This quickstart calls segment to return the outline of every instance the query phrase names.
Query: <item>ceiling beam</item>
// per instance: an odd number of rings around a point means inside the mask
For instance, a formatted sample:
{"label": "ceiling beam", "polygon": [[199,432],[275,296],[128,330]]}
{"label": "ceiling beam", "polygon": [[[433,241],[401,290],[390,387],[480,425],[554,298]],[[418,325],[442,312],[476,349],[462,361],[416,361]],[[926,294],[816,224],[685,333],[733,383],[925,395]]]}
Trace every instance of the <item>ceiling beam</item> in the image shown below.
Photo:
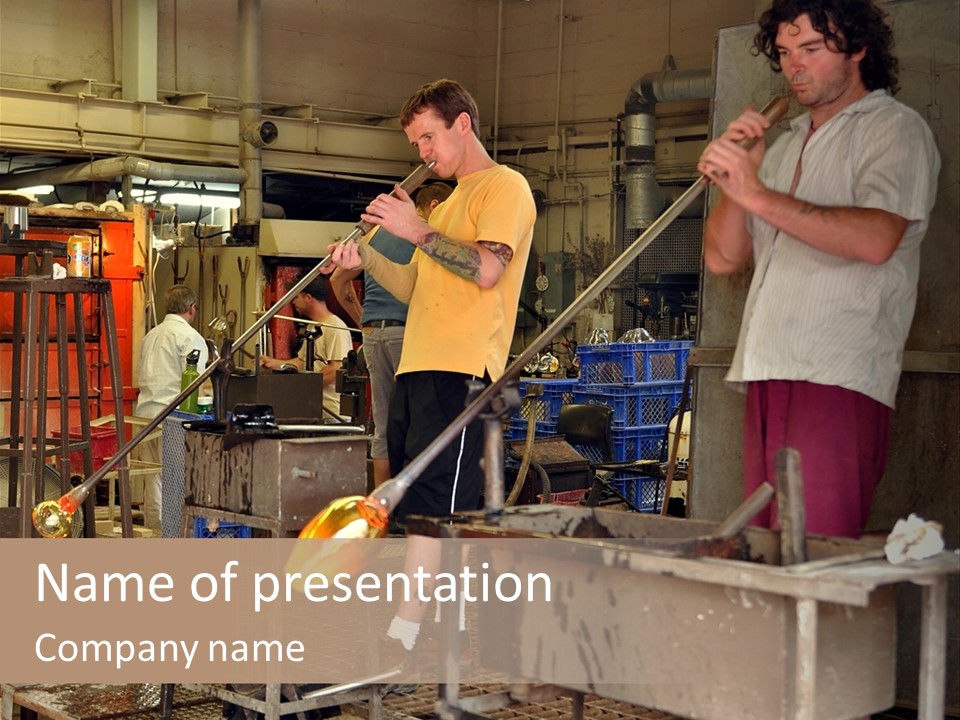
{"label": "ceiling beam", "polygon": [[[237,112],[227,110],[195,108],[103,98],[81,94],[70,95],[0,87],[0,150],[99,157],[131,155],[162,160],[237,167],[239,162]],[[419,160],[403,134],[397,129],[295,117],[269,116],[279,129],[277,141],[263,150],[263,171],[405,176]]]}

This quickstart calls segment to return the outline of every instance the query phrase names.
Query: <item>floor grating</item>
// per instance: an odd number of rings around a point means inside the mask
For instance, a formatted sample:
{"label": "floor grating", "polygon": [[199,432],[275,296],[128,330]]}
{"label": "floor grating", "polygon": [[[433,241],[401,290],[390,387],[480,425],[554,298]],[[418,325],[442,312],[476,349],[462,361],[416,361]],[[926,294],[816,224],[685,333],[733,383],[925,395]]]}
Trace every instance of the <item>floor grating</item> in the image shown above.
{"label": "floor grating", "polygon": [[[33,685],[16,687],[18,702],[39,712],[42,717],[67,720],[162,720],[158,709],[160,685],[104,685],[70,684],[66,685]],[[388,694],[384,699],[385,720],[426,720],[434,717],[439,688],[435,685],[408,686],[405,692]],[[584,702],[584,720],[684,720],[678,716],[588,694]],[[572,699],[566,695],[552,700],[525,704],[516,704],[486,714],[492,720],[559,720],[572,717]],[[176,686],[174,697],[173,720],[223,720],[222,704],[219,700]],[[460,696],[465,697],[505,692],[508,686],[500,683],[461,685]],[[917,710],[907,708],[893,708],[872,716],[872,720],[916,720]],[[345,720],[354,720],[367,717],[366,707],[362,704],[343,707]]]}

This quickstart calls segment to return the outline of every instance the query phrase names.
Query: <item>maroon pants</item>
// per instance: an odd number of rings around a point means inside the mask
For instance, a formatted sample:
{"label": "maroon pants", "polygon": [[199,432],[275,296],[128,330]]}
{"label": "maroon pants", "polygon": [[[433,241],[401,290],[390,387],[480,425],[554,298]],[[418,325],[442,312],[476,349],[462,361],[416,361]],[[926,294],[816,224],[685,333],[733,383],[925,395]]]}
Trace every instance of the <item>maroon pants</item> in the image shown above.
{"label": "maroon pants", "polygon": [[[744,428],[744,489],[747,496],[765,481],[776,487],[774,456],[782,447],[791,447],[800,452],[804,494],[806,530],[810,533],[857,538],[864,529],[877,485],[883,474],[888,453],[892,409],[860,393],[842,388],[798,381],[775,380],[748,383]],[[754,520],[754,524],[762,527],[779,528],[774,502]]]}

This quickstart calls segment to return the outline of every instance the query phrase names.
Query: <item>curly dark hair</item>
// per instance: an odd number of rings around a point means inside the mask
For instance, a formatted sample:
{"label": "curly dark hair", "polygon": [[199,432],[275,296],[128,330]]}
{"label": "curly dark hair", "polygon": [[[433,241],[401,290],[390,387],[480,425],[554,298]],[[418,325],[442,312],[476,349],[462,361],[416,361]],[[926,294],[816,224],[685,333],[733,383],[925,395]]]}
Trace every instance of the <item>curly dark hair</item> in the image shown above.
{"label": "curly dark hair", "polygon": [[898,91],[898,76],[899,62],[892,52],[894,41],[887,14],[870,0],[774,0],[772,6],[759,18],[759,30],[754,38],[754,55],[762,54],[769,59],[771,68],[776,72],[782,72],[776,45],[777,30],[782,23],[790,23],[805,13],[810,19],[812,27],[844,54],[850,55],[866,48],[865,55],[859,66],[862,81],[868,90],[887,89],[894,94]]}
{"label": "curly dark hair", "polygon": [[401,127],[405,128],[412,122],[415,115],[428,109],[433,109],[444,119],[445,125],[448,129],[462,112],[466,112],[470,118],[474,134],[480,138],[478,109],[475,101],[468,91],[457,81],[448,79],[441,79],[423,85],[409,98],[401,110],[399,118]]}

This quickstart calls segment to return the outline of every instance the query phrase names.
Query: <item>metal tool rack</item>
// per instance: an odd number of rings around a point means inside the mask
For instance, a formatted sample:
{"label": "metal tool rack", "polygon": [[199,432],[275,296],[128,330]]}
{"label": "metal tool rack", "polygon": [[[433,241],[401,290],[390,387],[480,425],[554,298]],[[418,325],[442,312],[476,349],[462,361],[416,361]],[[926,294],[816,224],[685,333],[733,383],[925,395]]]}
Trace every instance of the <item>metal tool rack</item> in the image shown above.
{"label": "metal tool rack", "polygon": [[[17,465],[22,462],[19,536],[26,538],[32,535],[31,513],[33,508],[35,460],[57,452],[66,463],[70,451],[84,451],[85,475],[92,475],[90,416],[82,309],[82,296],[89,294],[98,295],[102,301],[102,313],[114,401],[114,413],[117,418],[124,418],[123,398],[116,325],[110,281],[105,279],[75,278],[55,279],[43,276],[23,276],[0,279],[0,292],[14,293],[14,315],[12,368],[11,435],[3,441],[7,446],[0,449],[0,455],[11,457],[11,482],[17,479]],[[45,443],[50,299],[51,295],[55,302],[55,333],[57,350],[58,382],[61,406],[61,436],[58,448],[48,448]],[[79,393],[82,439],[77,442],[69,442],[67,403],[69,391],[69,371],[67,355],[68,332],[66,300],[69,295],[73,300],[77,350]],[[123,457],[118,464],[123,537],[132,537],[132,518],[127,458]],[[86,505],[86,536],[95,536],[94,502],[90,498]],[[124,424],[118,421],[116,429],[118,447],[124,444]]]}

